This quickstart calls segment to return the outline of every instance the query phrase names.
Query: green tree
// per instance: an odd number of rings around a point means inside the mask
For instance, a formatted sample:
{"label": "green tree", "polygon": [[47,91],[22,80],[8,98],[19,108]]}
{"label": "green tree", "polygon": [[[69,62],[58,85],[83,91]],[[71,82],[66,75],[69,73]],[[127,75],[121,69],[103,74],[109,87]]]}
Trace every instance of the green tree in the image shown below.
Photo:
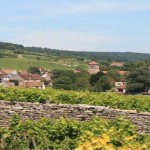
{"label": "green tree", "polygon": [[59,71],[57,76],[59,77],[55,78],[55,80],[53,82],[53,87],[57,89],[60,89],[71,90],[75,89],[75,83],[76,79],[75,74],[73,71],[67,70],[63,70],[65,71],[60,72]]}
{"label": "green tree", "polygon": [[60,76],[60,77],[54,80],[53,84],[53,88],[58,89],[62,89],[69,90],[73,89],[74,85],[73,87],[73,82],[71,78],[67,76]]}
{"label": "green tree", "polygon": [[98,81],[95,85],[94,87],[94,91],[99,92],[104,92],[111,89],[111,85],[108,80],[106,76],[101,76]]}
{"label": "green tree", "polygon": [[78,90],[84,90],[89,88],[89,80],[90,76],[88,72],[84,70],[81,69],[81,72],[75,73],[75,89]]}
{"label": "green tree", "polygon": [[130,73],[127,78],[127,93],[132,93],[147,92],[149,90],[150,84],[150,74],[148,70],[142,69],[137,69],[135,70],[130,72]]}
{"label": "green tree", "polygon": [[81,77],[76,79],[75,88],[78,90],[84,90],[89,88],[89,80],[88,79],[84,77]]}
{"label": "green tree", "polygon": [[29,73],[36,74],[40,74],[40,72],[39,67],[30,67],[28,70]]}
{"label": "green tree", "polygon": [[96,84],[98,82],[99,78],[105,75],[103,72],[98,72],[98,73],[91,75],[90,81],[90,85],[92,85],[92,86]]}
{"label": "green tree", "polygon": [[52,79],[55,80],[56,79],[62,74],[63,70],[54,69],[52,72],[53,76],[52,74]]}
{"label": "green tree", "polygon": [[108,76],[115,80],[116,81],[118,81],[123,78],[121,76],[118,72],[120,70],[114,69],[110,69],[108,72]]}

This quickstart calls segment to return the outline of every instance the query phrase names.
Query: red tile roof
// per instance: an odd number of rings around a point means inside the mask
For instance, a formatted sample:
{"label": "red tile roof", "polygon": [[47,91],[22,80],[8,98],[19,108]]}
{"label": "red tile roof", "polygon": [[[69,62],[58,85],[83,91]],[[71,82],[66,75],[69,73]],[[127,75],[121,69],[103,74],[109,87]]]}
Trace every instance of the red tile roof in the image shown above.
{"label": "red tile roof", "polygon": [[3,69],[1,70],[0,71],[0,72],[10,74],[14,72],[15,71],[17,70],[11,69]]}
{"label": "red tile roof", "polygon": [[43,86],[43,82],[27,82],[25,83],[26,87],[42,87]]}
{"label": "red tile roof", "polygon": [[97,62],[93,61],[92,61],[87,64],[89,65],[99,65]]}
{"label": "red tile roof", "polygon": [[126,84],[125,84],[123,85],[122,85],[116,88],[119,89],[126,89]]}
{"label": "red tile roof", "polygon": [[38,74],[20,74],[21,77],[25,80],[41,80],[42,82],[43,78]]}

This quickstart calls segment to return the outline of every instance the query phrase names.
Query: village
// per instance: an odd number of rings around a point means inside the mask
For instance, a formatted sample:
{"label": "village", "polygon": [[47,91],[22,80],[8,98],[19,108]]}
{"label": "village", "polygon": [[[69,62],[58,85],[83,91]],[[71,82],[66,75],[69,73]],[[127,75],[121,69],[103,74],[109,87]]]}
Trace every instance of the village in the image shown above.
{"label": "village", "polygon": [[[44,68],[39,68],[39,74],[35,73],[30,73],[26,71],[22,71],[18,72],[14,69],[4,69],[4,68],[0,70],[0,86],[5,87],[17,87],[32,88],[45,89],[45,88],[53,85],[53,81],[52,77],[54,73]],[[113,86],[113,92],[124,94],[126,93],[126,82],[124,78],[123,78],[118,81],[114,81],[112,82]],[[99,72],[101,72],[105,74],[106,76],[108,71],[101,71],[99,65],[96,61],[92,61],[88,63],[88,70],[87,70],[90,75],[96,74]],[[119,62],[113,62],[109,65],[112,66],[122,67],[123,65],[123,63]],[[124,76],[128,75],[129,71],[118,71],[119,75],[124,77]],[[71,70],[75,73],[79,73],[81,70],[79,68]],[[46,81],[46,85],[45,83]]]}

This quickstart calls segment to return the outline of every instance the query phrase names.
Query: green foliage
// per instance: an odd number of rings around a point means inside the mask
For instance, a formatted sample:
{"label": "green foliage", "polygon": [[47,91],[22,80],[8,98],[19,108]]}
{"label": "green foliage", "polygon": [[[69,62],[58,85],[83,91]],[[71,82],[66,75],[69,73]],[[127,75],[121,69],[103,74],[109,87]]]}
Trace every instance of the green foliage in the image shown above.
{"label": "green foliage", "polygon": [[[118,119],[111,121],[108,122],[106,121],[101,124],[101,127],[97,120],[93,122],[95,123],[96,121],[96,124],[95,129],[92,125],[91,127],[90,125],[92,132],[86,131],[81,140],[80,144],[76,150],[88,150],[86,149],[95,150],[136,150],[145,150],[149,149],[150,145],[149,138],[150,138],[149,134],[148,136],[143,134],[138,134],[134,127],[129,121],[124,118],[118,118]],[[103,129],[100,132],[99,128]],[[93,127],[95,132],[93,132]]]}
{"label": "green foliage", "polygon": [[73,72],[74,71],[71,71],[67,70],[69,71],[65,70],[67,71],[62,71],[60,75],[59,74],[58,78],[55,79],[53,83],[53,87],[57,89],[62,89],[69,90],[74,89],[75,75]]}
{"label": "green foliage", "polygon": [[[95,60],[100,62],[100,66],[101,70],[109,70],[109,63],[112,61],[120,61],[125,62],[123,61],[127,61],[130,63],[125,63],[125,67],[124,67],[120,69],[127,70],[132,70],[136,68],[147,68],[150,64],[150,57],[148,54],[128,53],[124,53],[104,52],[83,52],[63,51],[55,49],[42,48],[38,47],[24,47],[23,45],[19,45],[10,43],[6,43],[0,42],[0,59],[1,57],[0,62],[2,68],[11,68],[15,69],[19,71],[26,70],[34,64],[35,67],[43,67],[49,69],[47,70],[60,69],[65,69],[69,70],[73,69],[77,67],[87,70],[87,64],[86,62],[91,60]],[[17,54],[22,54],[22,58],[18,58]],[[138,61],[140,62],[130,62],[132,61]]]}
{"label": "green foliage", "polygon": [[120,79],[122,79],[121,75],[117,72],[120,70],[114,69],[110,69],[108,72],[109,77],[110,77],[116,81],[120,81]]}
{"label": "green foliage", "polygon": [[145,91],[145,87],[143,83],[130,83],[127,88],[127,93],[137,93],[144,92]]}
{"label": "green foliage", "polygon": [[62,74],[63,70],[55,69],[52,71],[53,75],[52,78],[53,80],[56,79]]}
{"label": "green foliage", "polygon": [[71,57],[80,58],[78,57],[87,58],[93,60],[103,60],[120,61],[136,61],[149,60],[150,56],[150,54],[137,53],[127,52],[84,52],[78,51],[80,52],[74,51],[67,51],[63,50],[65,51],[54,49],[43,48],[35,47],[26,47],[25,50],[35,52],[45,53],[50,54],[55,56],[64,57]]}
{"label": "green foliage", "polygon": [[15,50],[23,50],[24,48],[24,46],[16,44],[8,43],[0,42],[0,49],[4,49]]}
{"label": "green foliage", "polygon": [[92,86],[96,84],[98,82],[99,78],[105,75],[103,72],[98,72],[98,73],[91,75],[90,79],[90,83]]}
{"label": "green foliage", "polygon": [[66,104],[64,103],[73,104],[85,104],[101,106],[108,106],[113,108],[126,109],[136,109],[137,111],[141,111],[150,112],[150,96],[146,95],[121,95],[116,93],[108,92],[100,92],[100,93],[85,91],[86,92],[81,91],[79,92],[75,91],[55,90],[57,89],[48,88],[44,90],[37,89],[11,88],[2,88],[1,86],[0,91],[0,99],[2,100],[28,102],[37,102],[44,103],[48,100],[52,103],[57,103]]}
{"label": "green foliage", "polygon": [[88,91],[89,86],[89,82],[88,78],[84,77],[81,76],[81,77],[76,78],[75,89],[80,90],[86,90],[87,89]]}
{"label": "green foliage", "polygon": [[127,62],[125,63],[123,68],[125,69],[123,70],[134,71],[132,70],[140,68],[143,69],[147,69],[150,64],[150,60],[145,60],[145,61],[131,62]]}
{"label": "green foliage", "polygon": [[[80,122],[76,120],[70,119],[63,119],[65,118],[57,119],[50,119],[42,118],[38,121],[28,120],[22,120],[17,116],[13,116],[15,117],[11,120],[11,124],[9,128],[0,128],[0,150],[15,150],[16,148],[20,150],[28,149],[29,150],[35,150],[39,149],[42,150],[49,149],[53,150],[62,149],[64,150],[77,148],[80,144],[88,140],[90,142],[92,137],[103,137],[103,143],[109,141],[113,147],[117,148],[127,146],[133,147],[138,146],[143,146],[148,149],[150,146],[150,136],[143,134],[138,134],[135,127],[130,122],[123,118],[119,118],[112,121],[96,118],[90,121]],[[142,149],[145,150],[147,149]]]}
{"label": "green foliage", "polygon": [[90,76],[88,72],[81,69],[80,68],[81,71],[77,73],[75,73],[75,89],[78,90],[88,90],[89,88],[89,82]]}
{"label": "green foliage", "polygon": [[49,96],[44,94],[43,92],[39,90],[27,89],[7,88],[9,89],[5,88],[0,88],[0,98],[6,100],[13,101],[28,102],[36,102],[45,103],[47,99],[48,101],[49,97]]}
{"label": "green foliage", "polygon": [[94,87],[94,91],[99,92],[106,92],[106,91],[111,89],[111,86],[106,76],[101,76],[103,77],[100,77],[98,81],[95,85]]}
{"label": "green foliage", "polygon": [[148,90],[150,86],[150,74],[148,70],[142,69],[138,69],[131,71],[127,78],[127,92],[130,93],[146,92],[148,92]]}
{"label": "green foliage", "polygon": [[74,73],[73,71],[67,70],[54,70],[53,73],[53,79],[54,79],[53,83],[53,87],[56,89],[74,90],[83,90],[88,89],[89,85],[89,75],[86,71],[82,71],[78,73]]}
{"label": "green foliage", "polygon": [[84,57],[79,57],[79,56],[75,59],[78,61],[84,61]]}
{"label": "green foliage", "polygon": [[104,92],[110,89],[111,87],[111,86],[106,75],[102,72],[98,72],[98,73],[91,75],[90,79],[91,89],[89,90],[96,92]]}
{"label": "green foliage", "polygon": [[39,67],[29,67],[28,72],[34,74],[40,74],[40,72]]}
{"label": "green foliage", "polygon": [[67,76],[60,76],[58,79],[54,80],[53,84],[53,88],[57,89],[61,89],[70,90],[74,88],[72,79]]}

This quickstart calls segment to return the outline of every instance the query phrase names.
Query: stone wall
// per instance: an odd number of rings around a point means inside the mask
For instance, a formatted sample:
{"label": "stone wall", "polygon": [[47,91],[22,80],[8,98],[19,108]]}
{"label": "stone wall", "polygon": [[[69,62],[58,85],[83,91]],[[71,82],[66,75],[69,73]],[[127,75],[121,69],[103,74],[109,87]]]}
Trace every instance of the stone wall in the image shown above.
{"label": "stone wall", "polygon": [[1,99],[0,104],[0,127],[4,126],[8,126],[10,123],[10,119],[14,114],[18,114],[24,119],[30,118],[31,119],[38,119],[42,117],[55,118],[63,117],[68,118],[75,118],[82,121],[91,119],[92,117],[96,116],[104,118],[113,119],[118,116],[123,115],[129,118],[138,128],[139,132],[141,132],[150,133],[150,113],[139,113],[138,114],[136,110],[124,110],[114,109],[106,107],[100,106],[81,105],[77,105],[55,104],[46,104],[32,103],[18,102],[14,103],[7,101],[2,101]]}

